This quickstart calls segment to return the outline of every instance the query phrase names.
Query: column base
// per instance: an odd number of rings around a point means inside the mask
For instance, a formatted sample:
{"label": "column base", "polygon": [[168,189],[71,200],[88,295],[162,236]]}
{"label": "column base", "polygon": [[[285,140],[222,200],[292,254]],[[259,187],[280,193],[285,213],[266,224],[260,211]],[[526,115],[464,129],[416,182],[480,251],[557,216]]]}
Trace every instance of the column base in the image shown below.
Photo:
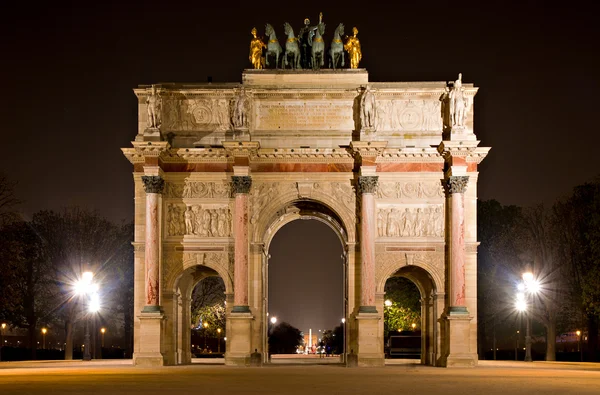
{"label": "column base", "polygon": [[246,306],[234,306],[229,318],[230,327],[228,330],[227,351],[225,355],[225,364],[231,366],[249,366],[251,353],[255,351],[252,347],[252,322],[254,318],[250,312],[236,312],[235,307],[248,307]]}
{"label": "column base", "polygon": [[[377,367],[384,366],[385,362],[383,350],[383,339],[378,336],[379,332],[379,321],[381,318],[375,308],[375,312],[364,312],[360,311],[356,317],[358,337],[357,340],[358,349],[356,355],[352,351],[348,356],[348,365],[362,367]],[[374,306],[360,306],[369,308]],[[369,311],[373,309],[367,309]]]}
{"label": "column base", "polygon": [[233,306],[232,311],[232,313],[251,313],[249,306]]}
{"label": "column base", "polygon": [[[453,309],[451,306],[446,317],[447,323],[447,328],[448,354],[443,362],[443,366],[448,367],[473,367],[477,366],[478,360],[477,354],[470,351],[470,344],[471,322],[472,318],[465,307],[461,309]],[[459,311],[463,311],[462,315]]]}
{"label": "column base", "polygon": [[140,321],[139,340],[139,348],[140,352],[134,353],[133,358],[133,362],[135,366],[163,366],[167,364],[167,360],[162,347],[163,340],[164,320],[164,316],[160,311],[160,306],[145,306],[148,307],[158,307],[158,311],[147,312],[143,310],[138,317]]}

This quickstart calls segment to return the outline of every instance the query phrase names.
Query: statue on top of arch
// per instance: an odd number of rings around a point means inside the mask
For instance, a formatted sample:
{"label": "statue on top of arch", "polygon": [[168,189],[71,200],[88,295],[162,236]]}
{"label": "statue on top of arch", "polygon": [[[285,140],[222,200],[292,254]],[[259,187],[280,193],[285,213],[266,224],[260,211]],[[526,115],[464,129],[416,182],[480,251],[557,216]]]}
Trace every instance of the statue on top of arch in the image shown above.
{"label": "statue on top of arch", "polygon": [[465,92],[465,90],[462,84],[462,73],[458,73],[458,78],[452,85],[451,87],[447,87],[444,93],[440,99],[442,103],[442,115],[444,122],[444,130],[451,130],[460,132],[464,131],[466,119],[471,105],[471,101]]}
{"label": "statue on top of arch", "polygon": [[[249,59],[254,69],[262,69],[269,65],[269,56],[275,59],[274,68],[285,68],[289,65],[292,69],[310,69],[317,70],[325,66],[326,56],[328,56],[328,64],[330,68],[336,69],[347,64],[344,60],[344,50],[349,54],[349,68],[357,68],[362,56],[360,43],[357,37],[358,30],[355,26],[351,37],[344,35],[344,26],[341,22],[335,30],[333,39],[328,51],[326,51],[323,37],[326,25],[323,21],[323,13],[320,12],[318,24],[312,25],[309,18],[304,18],[304,24],[298,31],[298,36],[296,37],[290,24],[284,23],[285,32],[287,36],[284,54],[272,24],[265,24],[265,33],[268,37],[268,45],[258,35],[255,27],[251,30],[252,38],[250,44],[250,52]],[[343,36],[347,42],[341,41]]]}

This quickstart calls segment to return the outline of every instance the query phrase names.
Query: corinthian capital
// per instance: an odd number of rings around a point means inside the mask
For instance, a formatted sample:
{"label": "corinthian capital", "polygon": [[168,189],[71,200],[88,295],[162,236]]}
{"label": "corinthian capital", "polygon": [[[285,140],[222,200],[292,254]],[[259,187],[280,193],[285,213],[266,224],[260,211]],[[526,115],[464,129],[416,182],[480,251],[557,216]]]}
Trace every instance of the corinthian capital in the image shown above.
{"label": "corinthian capital", "polygon": [[358,191],[360,194],[369,193],[375,193],[377,189],[378,181],[378,176],[360,176],[358,179]]}
{"label": "corinthian capital", "polygon": [[444,180],[444,187],[447,193],[450,194],[460,193],[464,193],[467,187],[468,182],[469,178],[468,176],[451,176],[447,178],[449,179]]}
{"label": "corinthian capital", "polygon": [[252,178],[249,176],[232,176],[232,190],[234,194],[236,194],[240,193],[245,194],[249,193],[252,183]]}
{"label": "corinthian capital", "polygon": [[165,183],[163,179],[159,176],[142,176],[142,180],[144,187],[146,193],[162,193]]}

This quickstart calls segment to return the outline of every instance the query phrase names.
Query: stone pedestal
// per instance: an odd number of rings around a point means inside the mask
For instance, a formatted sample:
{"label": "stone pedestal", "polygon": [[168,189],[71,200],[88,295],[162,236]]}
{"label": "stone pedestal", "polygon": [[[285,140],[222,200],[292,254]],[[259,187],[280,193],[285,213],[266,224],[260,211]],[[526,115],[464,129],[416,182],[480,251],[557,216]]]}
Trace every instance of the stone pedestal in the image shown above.
{"label": "stone pedestal", "polygon": [[379,313],[361,313],[356,316],[357,324],[357,340],[358,347],[356,361],[358,367],[384,366],[385,362],[384,358],[382,338],[378,336],[378,329],[380,317]]}
{"label": "stone pedestal", "polygon": [[250,356],[254,349],[252,349],[252,338],[251,340],[253,317],[251,313],[239,313],[231,312],[229,319],[229,326],[227,330],[228,334],[227,345],[227,350],[225,356],[225,364],[233,366],[248,366],[250,363]]}
{"label": "stone pedestal", "polygon": [[134,353],[133,358],[134,365],[139,366],[149,366],[147,367],[163,366],[167,363],[162,345],[162,341],[164,329],[164,315],[160,312],[143,312],[137,317],[140,321],[139,339],[141,352]]}
{"label": "stone pedestal", "polygon": [[156,128],[146,128],[143,135],[143,140],[146,141],[152,141],[150,142],[157,141],[161,141],[161,136],[160,129]]}
{"label": "stone pedestal", "polygon": [[448,337],[448,354],[445,365],[448,367],[473,367],[477,365],[478,358],[476,354],[470,352],[470,325],[472,317],[467,314],[455,314],[451,313],[446,316]]}

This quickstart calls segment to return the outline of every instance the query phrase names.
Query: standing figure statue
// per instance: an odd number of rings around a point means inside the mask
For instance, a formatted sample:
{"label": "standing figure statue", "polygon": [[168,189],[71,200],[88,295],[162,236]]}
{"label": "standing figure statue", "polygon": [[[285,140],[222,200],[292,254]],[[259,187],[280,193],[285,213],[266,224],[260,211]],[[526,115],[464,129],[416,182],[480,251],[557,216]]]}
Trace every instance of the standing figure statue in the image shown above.
{"label": "standing figure statue", "polygon": [[[304,25],[299,31],[299,37],[301,53],[301,60],[302,68],[309,69],[313,67],[312,56],[313,37],[315,36],[319,25],[313,26],[310,25],[310,20],[306,17],[304,21]],[[319,15],[319,24],[321,24],[323,15],[322,12]]]}
{"label": "standing figure statue", "polygon": [[279,60],[283,50],[277,38],[274,30],[272,26],[267,23],[265,27],[265,33],[269,38],[267,45],[267,50],[265,56],[265,62],[266,66],[269,66],[269,56],[271,55],[275,57],[275,68],[279,68]]}
{"label": "standing figure statue", "polygon": [[449,102],[450,117],[452,125],[452,127],[463,127],[468,111],[468,99],[465,94],[462,85],[462,75],[463,74],[459,73],[458,78],[454,83],[453,87],[448,94]]}
{"label": "standing figure statue", "polygon": [[336,29],[334,33],[334,37],[331,43],[329,51],[329,67],[335,70],[339,63],[341,68],[345,65],[344,58],[344,52],[343,54],[344,46],[341,38],[344,34],[344,26],[341,22]]}
{"label": "standing figure statue", "polygon": [[250,50],[249,59],[254,69],[263,69],[263,55],[262,57],[263,48],[266,48],[266,46],[262,40],[257,37],[257,31],[254,27],[251,31],[253,38],[250,43]]}
{"label": "standing figure statue", "polygon": [[147,105],[148,118],[147,125],[148,128],[158,128],[161,124],[161,112],[162,100],[158,93],[157,94],[156,86],[152,85],[151,95],[147,97],[146,101]]}
{"label": "standing figure statue", "polygon": [[233,126],[237,129],[243,129],[247,128],[247,102],[248,100],[243,86],[239,89],[239,93],[234,100],[233,107],[232,122]]}
{"label": "standing figure statue", "polygon": [[361,104],[360,108],[361,112],[361,125],[363,129],[373,130],[375,127],[376,109],[375,98],[368,84],[362,94],[361,100]]}
{"label": "standing figure statue", "polygon": [[346,42],[344,45],[344,49],[348,52],[350,61],[350,68],[354,69],[358,68],[359,63],[362,57],[360,42],[358,38],[357,39],[358,29],[355,27],[353,27],[353,36],[347,38]]}
{"label": "standing figure statue", "polygon": [[301,62],[300,49],[298,43],[298,38],[296,38],[294,34],[293,29],[290,24],[286,22],[284,25],[284,31],[287,36],[286,44],[285,46],[286,48],[284,56],[284,68],[288,66],[289,62],[289,57],[292,56],[291,68],[296,69],[301,69]]}

